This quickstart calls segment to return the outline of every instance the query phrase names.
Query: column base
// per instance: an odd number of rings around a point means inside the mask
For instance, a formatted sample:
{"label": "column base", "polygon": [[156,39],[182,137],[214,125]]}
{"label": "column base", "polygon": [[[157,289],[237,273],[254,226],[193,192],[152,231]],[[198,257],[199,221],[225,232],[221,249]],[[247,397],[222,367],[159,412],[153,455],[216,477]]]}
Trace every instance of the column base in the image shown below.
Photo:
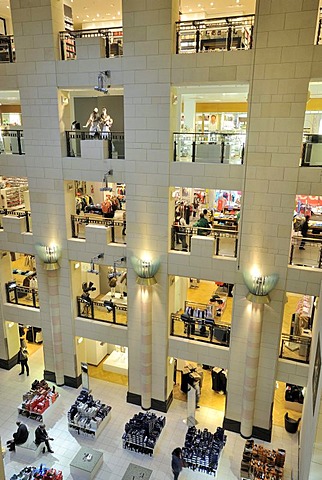
{"label": "column base", "polygon": [[0,359],[0,368],[2,369],[9,370],[13,368],[18,362],[18,353],[11,358],[9,359]]}
{"label": "column base", "polygon": [[[163,401],[151,398],[151,409],[165,413],[167,412],[172,402],[173,398],[173,392],[171,392],[167,400]],[[129,392],[127,392],[127,400],[126,398],[127,403],[129,403],[141,406],[141,395]],[[142,409],[146,411],[150,409],[145,409],[141,407]]]}
{"label": "column base", "polygon": [[[68,386],[73,388],[77,388],[81,385],[82,381],[81,374],[77,377],[73,377],[65,376],[64,374],[64,381],[63,385]],[[53,372],[45,370],[44,373],[44,379],[53,383],[55,383],[59,386],[56,381],[56,377],[55,372]]]}
{"label": "column base", "polygon": [[240,426],[241,426],[240,422],[230,419],[229,419],[225,417],[223,423],[223,429],[237,433],[238,433],[243,437],[241,438],[248,439],[254,437],[254,438],[267,442],[271,442],[272,432],[272,428],[268,429],[260,428],[262,427],[253,426],[252,433],[253,434],[249,437],[243,436],[240,431]]}

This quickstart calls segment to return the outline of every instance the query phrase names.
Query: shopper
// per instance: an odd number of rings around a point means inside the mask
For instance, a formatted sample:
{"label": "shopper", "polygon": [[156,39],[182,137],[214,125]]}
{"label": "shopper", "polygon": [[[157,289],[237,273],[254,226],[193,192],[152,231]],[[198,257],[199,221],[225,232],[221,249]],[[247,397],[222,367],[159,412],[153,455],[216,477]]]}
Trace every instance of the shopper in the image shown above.
{"label": "shopper", "polygon": [[[200,217],[198,221],[192,225],[195,227],[200,227],[197,231],[197,235],[205,236],[210,234],[211,233],[210,230],[210,226],[208,220],[205,218],[204,213],[200,213]],[[208,229],[209,229],[209,230],[205,230]]]}
{"label": "shopper", "polygon": [[310,217],[311,216],[307,215],[305,216],[305,220],[301,226],[302,239],[301,242],[299,249],[304,250],[305,250],[305,239],[307,236],[309,225],[309,221]]}
{"label": "shopper", "polygon": [[188,251],[187,236],[187,231],[186,229],[187,225],[184,218],[182,217],[181,217],[178,222],[178,236],[179,244],[181,241],[182,247],[182,251]]}
{"label": "shopper", "polygon": [[15,451],[15,445],[21,445],[25,443],[27,441],[29,433],[28,429],[26,425],[19,421],[16,422],[17,428],[18,426],[17,430],[13,435],[13,439],[8,441],[7,444],[8,449],[9,447],[9,451]]}
{"label": "shopper", "polygon": [[21,371],[19,374],[19,375],[23,375],[25,371],[25,367],[26,368],[27,376],[29,376],[29,371],[28,358],[29,354],[27,349],[25,346],[21,346],[19,351],[18,354],[18,362],[20,363],[21,367]]}
{"label": "shopper", "polygon": [[89,127],[89,134],[91,138],[98,138],[100,133],[100,118],[97,107],[95,107],[90,115],[88,120],[85,126],[83,127],[85,128]]}
{"label": "shopper", "polygon": [[[42,443],[45,443],[48,452],[53,453],[55,452],[51,449],[51,447],[48,440],[53,441],[54,439],[49,437],[46,428],[45,424],[41,424],[36,428],[35,433],[35,441],[36,445],[38,445]],[[45,446],[43,449],[43,453],[45,453]]]}
{"label": "shopper", "polygon": [[182,451],[180,447],[178,447],[173,450],[172,455],[172,460],[171,464],[172,470],[174,476],[174,480],[177,480],[181,471],[182,471],[183,465],[184,464],[182,456]]}

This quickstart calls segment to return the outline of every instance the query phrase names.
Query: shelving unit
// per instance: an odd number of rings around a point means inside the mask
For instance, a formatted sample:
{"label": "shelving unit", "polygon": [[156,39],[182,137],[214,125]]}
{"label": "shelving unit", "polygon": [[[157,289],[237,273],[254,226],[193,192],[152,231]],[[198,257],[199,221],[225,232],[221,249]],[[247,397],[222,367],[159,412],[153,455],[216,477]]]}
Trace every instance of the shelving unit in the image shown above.
{"label": "shelving unit", "polygon": [[84,433],[92,436],[96,438],[98,437],[109,421],[111,417],[111,409],[108,414],[102,421],[98,426],[96,429],[92,428],[84,427],[70,421],[68,423],[68,428],[74,430],[76,430],[78,434]]}

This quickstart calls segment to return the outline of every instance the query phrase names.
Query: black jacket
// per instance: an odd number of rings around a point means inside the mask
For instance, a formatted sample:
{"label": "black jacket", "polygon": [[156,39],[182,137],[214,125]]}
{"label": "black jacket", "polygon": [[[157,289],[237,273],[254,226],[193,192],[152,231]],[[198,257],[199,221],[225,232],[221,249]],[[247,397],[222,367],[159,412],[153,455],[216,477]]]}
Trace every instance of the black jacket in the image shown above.
{"label": "black jacket", "polygon": [[17,432],[15,432],[13,436],[14,438],[15,443],[18,445],[20,445],[26,442],[28,438],[29,433],[27,428],[25,424],[20,424],[18,427]]}
{"label": "black jacket", "polygon": [[36,445],[38,445],[46,440],[48,440],[48,434],[46,430],[41,428],[42,427],[38,426],[35,431],[35,441]]}

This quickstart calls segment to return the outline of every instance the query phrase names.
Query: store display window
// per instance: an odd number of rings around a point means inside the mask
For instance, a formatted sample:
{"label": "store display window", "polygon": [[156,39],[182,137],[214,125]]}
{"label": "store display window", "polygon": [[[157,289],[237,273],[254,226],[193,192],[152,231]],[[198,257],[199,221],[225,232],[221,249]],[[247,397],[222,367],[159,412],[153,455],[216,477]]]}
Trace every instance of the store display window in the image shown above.
{"label": "store display window", "polygon": [[209,281],[193,278],[179,277],[175,276],[170,278],[170,301],[172,314],[171,315],[171,335],[225,346],[229,346],[230,336],[230,328],[232,316],[233,285],[221,282]]}
{"label": "store display window", "polygon": [[71,264],[74,290],[76,294],[77,310],[77,316],[110,323],[127,326],[127,272],[125,258],[123,257],[116,261],[113,266],[102,265],[102,261],[99,257],[91,259],[90,263],[80,262],[73,262]]}
{"label": "store display window", "polygon": [[[86,225],[100,225],[110,227],[109,232],[110,235],[108,243],[113,243],[126,244],[126,185],[123,183],[109,183],[106,175],[103,182],[92,182],[76,181],[66,182],[66,190],[67,202],[71,215],[71,235],[73,238],[86,239]],[[66,228],[70,228],[69,221]]]}
{"label": "store display window", "polygon": [[8,303],[19,305],[32,308],[39,308],[38,287],[38,283],[35,256],[31,255],[14,252],[6,252],[6,254],[2,256],[2,266],[6,291],[6,298]]}
{"label": "store display window", "polygon": [[171,229],[171,250],[181,251],[185,251],[189,252],[191,247],[191,239],[193,235],[201,235],[213,237],[215,242],[214,251],[214,255],[235,257],[237,253],[236,245],[240,215],[242,193],[240,191],[216,190],[176,187],[172,193],[174,212],[174,217]]}
{"label": "store display window", "polygon": [[283,322],[281,340],[280,357],[303,363],[309,363],[314,317],[318,302],[318,298],[310,295],[302,295],[289,292],[286,294],[287,300],[284,309]]}
{"label": "store display window", "polygon": [[292,233],[290,255],[290,264],[318,268],[322,267],[321,255],[322,237],[322,196],[297,195],[295,199],[292,228]]}

